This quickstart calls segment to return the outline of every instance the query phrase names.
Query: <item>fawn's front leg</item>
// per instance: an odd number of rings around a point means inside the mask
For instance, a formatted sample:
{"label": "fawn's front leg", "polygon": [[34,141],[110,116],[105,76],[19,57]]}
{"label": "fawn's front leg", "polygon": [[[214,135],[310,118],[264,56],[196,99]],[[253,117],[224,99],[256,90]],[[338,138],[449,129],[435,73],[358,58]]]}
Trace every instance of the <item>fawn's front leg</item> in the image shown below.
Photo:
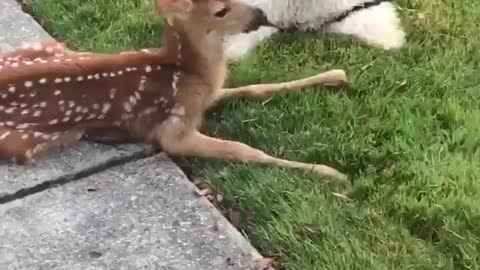
{"label": "fawn's front leg", "polygon": [[249,85],[236,88],[227,88],[223,90],[218,98],[219,99],[232,96],[258,96],[260,97],[280,92],[296,92],[305,87],[320,86],[339,86],[347,82],[347,78],[345,72],[342,70],[332,70],[302,79],[287,82],[264,84]]}
{"label": "fawn's front leg", "polygon": [[171,120],[156,130],[156,138],[166,152],[177,155],[186,156],[193,156],[226,160],[233,160],[245,162],[253,162],[274,165],[285,168],[292,168],[315,172],[322,177],[330,177],[344,182],[348,181],[348,177],[334,169],[325,165],[304,163],[276,158],[267,154],[264,152],[239,142],[223,140],[207,136],[195,130],[184,130],[183,123],[180,117],[172,116]]}

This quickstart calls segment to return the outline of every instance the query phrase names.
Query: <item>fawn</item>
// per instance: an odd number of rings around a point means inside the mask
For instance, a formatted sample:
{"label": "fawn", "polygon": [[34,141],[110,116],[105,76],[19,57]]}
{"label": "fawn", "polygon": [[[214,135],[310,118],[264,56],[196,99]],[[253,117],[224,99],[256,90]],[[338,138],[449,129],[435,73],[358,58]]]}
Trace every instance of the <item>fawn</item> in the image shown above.
{"label": "fawn", "polygon": [[333,70],[300,80],[282,83],[253,85],[230,89],[223,88],[226,77],[227,63],[223,53],[223,35],[252,31],[269,23],[261,10],[234,0],[155,0],[156,8],[166,21],[162,48],[123,52],[118,54],[102,54],[69,51],[62,43],[44,42],[28,45],[0,56],[0,156],[15,160],[20,163],[32,163],[50,153],[70,146],[84,136],[91,134],[95,136],[115,130],[127,133],[130,138],[136,138],[160,147],[166,152],[174,155],[193,156],[261,163],[313,171],[323,176],[346,180],[347,176],[325,165],[308,164],[276,158],[239,142],[222,140],[206,136],[198,131],[204,112],[222,98],[233,96],[261,96],[282,91],[296,91],[303,87],[318,85],[339,85],[347,81],[343,70]]}

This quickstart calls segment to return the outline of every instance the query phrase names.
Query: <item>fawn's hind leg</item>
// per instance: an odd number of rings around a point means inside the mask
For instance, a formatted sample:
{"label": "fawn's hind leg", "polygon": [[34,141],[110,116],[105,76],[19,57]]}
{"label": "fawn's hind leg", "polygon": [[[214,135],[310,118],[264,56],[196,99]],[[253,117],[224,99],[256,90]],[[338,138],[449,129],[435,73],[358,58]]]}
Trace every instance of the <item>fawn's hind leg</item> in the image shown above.
{"label": "fawn's hind leg", "polygon": [[157,139],[165,151],[171,154],[186,156],[194,156],[206,158],[210,158],[241,161],[244,162],[251,162],[275,165],[279,167],[301,169],[307,171],[311,171],[323,177],[329,177],[343,181],[347,181],[348,177],[334,169],[324,165],[303,163],[299,162],[276,158],[267,154],[264,152],[239,142],[224,140],[206,136],[195,130],[185,132],[182,127],[183,123],[179,118],[178,121],[174,121],[165,124],[156,131]]}
{"label": "fawn's hind leg", "polygon": [[320,85],[327,86],[338,86],[347,82],[347,78],[343,70],[331,70],[313,76],[302,79],[279,83],[261,84],[251,85],[235,88],[227,88],[222,90],[218,99],[231,96],[264,96],[280,92],[291,92],[298,91],[302,88]]}

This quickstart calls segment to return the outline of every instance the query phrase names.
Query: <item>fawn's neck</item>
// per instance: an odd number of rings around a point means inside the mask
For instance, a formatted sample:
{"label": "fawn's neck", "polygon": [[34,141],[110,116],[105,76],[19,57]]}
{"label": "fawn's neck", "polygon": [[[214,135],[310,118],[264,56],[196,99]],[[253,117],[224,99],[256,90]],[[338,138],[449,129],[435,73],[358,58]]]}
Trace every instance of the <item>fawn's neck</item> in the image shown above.
{"label": "fawn's neck", "polygon": [[196,29],[196,31],[188,31],[184,29],[187,27],[174,27],[167,25],[164,30],[163,39],[163,48],[166,52],[165,59],[168,63],[176,65],[179,70],[191,75],[197,76],[208,84],[214,89],[222,87],[226,74],[226,60],[223,53],[222,36],[218,33],[204,29]]}

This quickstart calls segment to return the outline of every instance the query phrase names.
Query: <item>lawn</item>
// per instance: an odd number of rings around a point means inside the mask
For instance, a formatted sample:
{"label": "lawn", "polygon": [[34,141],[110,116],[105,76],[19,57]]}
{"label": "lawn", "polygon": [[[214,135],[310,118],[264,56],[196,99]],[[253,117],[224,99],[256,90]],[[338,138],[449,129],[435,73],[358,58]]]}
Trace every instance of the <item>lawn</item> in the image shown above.
{"label": "lawn", "polygon": [[[310,270],[327,269],[480,269],[480,25],[480,0],[404,0],[399,2],[403,21],[408,33],[408,45],[399,52],[386,52],[356,43],[347,38],[330,35],[318,38],[310,34],[296,33],[286,34],[263,46],[246,59],[231,67],[230,85],[277,81],[302,77],[332,68],[345,68],[350,80],[350,88],[342,90],[307,89],[301,93],[281,94],[266,100],[234,100],[223,103],[211,113],[204,128],[210,134],[242,141],[282,157],[311,162],[325,162],[355,176],[353,186],[346,192],[351,201],[332,196],[332,192],[345,192],[345,186],[319,179],[313,175],[270,167],[205,160],[193,160],[196,173],[203,175],[212,186],[221,191],[226,199],[240,208],[251,212],[252,220],[245,232],[254,245],[265,254],[277,256],[282,269]],[[123,49],[158,46],[161,32],[161,21],[154,15],[150,0],[68,0],[27,0],[27,4],[50,31],[76,48],[98,51],[117,51]]]}

